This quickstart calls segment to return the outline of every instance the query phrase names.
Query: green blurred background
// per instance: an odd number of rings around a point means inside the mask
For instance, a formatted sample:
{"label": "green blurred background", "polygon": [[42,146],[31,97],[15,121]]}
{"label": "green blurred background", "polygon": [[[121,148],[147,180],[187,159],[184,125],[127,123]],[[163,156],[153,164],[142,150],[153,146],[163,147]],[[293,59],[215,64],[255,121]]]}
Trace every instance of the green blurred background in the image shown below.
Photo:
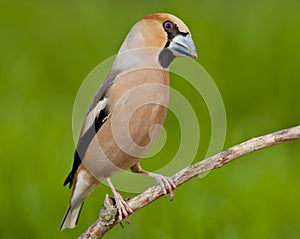
{"label": "green blurred background", "polygon": [[[170,12],[182,18],[190,28],[199,54],[198,62],[209,72],[221,92],[227,112],[227,131],[225,147],[229,147],[252,137],[300,124],[299,100],[300,80],[300,2],[296,0],[262,0],[244,1],[222,0],[180,1],[176,0],[151,2],[131,1],[6,1],[0,0],[0,70],[1,118],[0,217],[0,238],[74,238],[81,234],[96,218],[105,194],[111,191],[102,184],[86,201],[77,229],[60,232],[58,228],[69,200],[70,190],[61,186],[71,167],[74,144],[72,136],[72,108],[78,90],[85,76],[102,61],[116,53],[131,26],[146,14],[157,12]],[[175,200],[171,203],[166,199],[161,199],[130,217],[132,222],[123,229],[119,225],[107,234],[107,238],[254,238],[300,238],[300,177],[299,173],[300,141],[293,141],[251,154],[211,173],[203,179],[195,179],[175,191]],[[182,92],[194,107],[200,119],[201,143],[195,162],[201,160],[205,155],[210,137],[209,117],[203,101],[186,82],[172,80],[172,86]],[[178,123],[175,116],[170,112],[166,124],[166,130],[173,137],[168,137],[166,148],[151,160],[145,162],[145,169],[155,169],[159,161],[170,160],[179,139],[174,132],[178,132]],[[127,198],[134,194],[122,193]]]}

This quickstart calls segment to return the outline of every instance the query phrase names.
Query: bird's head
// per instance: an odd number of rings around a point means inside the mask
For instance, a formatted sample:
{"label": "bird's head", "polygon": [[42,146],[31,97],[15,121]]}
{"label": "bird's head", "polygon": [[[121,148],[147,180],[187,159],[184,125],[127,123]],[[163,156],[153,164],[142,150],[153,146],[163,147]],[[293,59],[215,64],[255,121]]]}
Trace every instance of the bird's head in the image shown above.
{"label": "bird's head", "polygon": [[121,48],[119,54],[128,51],[135,51],[138,49],[144,54],[134,53],[133,55],[138,55],[140,59],[137,61],[141,62],[147,58],[147,62],[152,61],[156,61],[162,68],[167,68],[175,57],[188,57],[197,58],[197,53],[196,48],[191,36],[191,34],[188,28],[183,21],[173,15],[164,13],[160,13],[156,14],[152,14],[145,17],[134,25],[128,34]]}

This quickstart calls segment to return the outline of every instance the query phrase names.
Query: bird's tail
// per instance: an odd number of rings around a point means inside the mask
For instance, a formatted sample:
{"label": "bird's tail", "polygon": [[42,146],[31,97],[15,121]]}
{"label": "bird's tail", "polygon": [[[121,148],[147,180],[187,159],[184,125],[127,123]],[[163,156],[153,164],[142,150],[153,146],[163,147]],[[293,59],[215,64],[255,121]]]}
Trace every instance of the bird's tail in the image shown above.
{"label": "bird's tail", "polygon": [[69,228],[71,229],[75,227],[77,223],[79,216],[83,205],[83,201],[82,203],[80,203],[74,207],[73,207],[70,205],[69,205],[65,215],[62,222],[60,226],[60,230],[65,230],[63,229]]}
{"label": "bird's tail", "polygon": [[78,174],[74,183],[73,191],[72,194],[68,208],[60,226],[60,230],[62,230],[66,228],[73,228],[76,226],[80,213],[81,209],[86,198],[96,187],[100,182],[90,175],[87,171],[83,170],[81,170]]}

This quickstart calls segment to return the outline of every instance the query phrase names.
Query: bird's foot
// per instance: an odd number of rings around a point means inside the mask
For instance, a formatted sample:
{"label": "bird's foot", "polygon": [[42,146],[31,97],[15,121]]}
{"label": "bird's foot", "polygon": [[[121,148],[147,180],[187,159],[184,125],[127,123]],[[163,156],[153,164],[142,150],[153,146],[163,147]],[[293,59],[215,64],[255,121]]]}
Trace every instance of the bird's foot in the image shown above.
{"label": "bird's foot", "polygon": [[130,223],[129,214],[132,214],[133,212],[132,208],[131,208],[123,198],[120,193],[116,192],[115,194],[114,192],[114,199],[116,203],[116,205],[118,212],[118,223],[119,221],[120,223],[125,216],[125,219],[128,224]]}
{"label": "bird's foot", "polygon": [[146,175],[151,177],[155,179],[156,180],[158,185],[162,188],[164,196],[166,196],[169,191],[170,196],[170,200],[172,201],[174,197],[173,189],[176,189],[176,185],[174,181],[169,177],[154,173],[146,171],[142,169],[139,163],[130,168],[134,173],[138,173]]}
{"label": "bird's foot", "polygon": [[158,174],[157,174],[150,172],[148,172],[144,173],[151,177],[155,179],[156,180],[158,185],[162,188],[164,196],[166,196],[169,191],[170,196],[170,200],[172,201],[174,197],[173,189],[176,189],[176,186],[173,180],[169,177]]}
{"label": "bird's foot", "polygon": [[125,216],[125,219],[128,224],[130,223],[129,214],[132,214],[133,212],[132,208],[131,208],[123,198],[120,193],[117,192],[114,187],[110,179],[111,178],[108,178],[106,179],[113,193],[114,197],[114,198],[118,212],[118,223],[119,221],[120,223]]}

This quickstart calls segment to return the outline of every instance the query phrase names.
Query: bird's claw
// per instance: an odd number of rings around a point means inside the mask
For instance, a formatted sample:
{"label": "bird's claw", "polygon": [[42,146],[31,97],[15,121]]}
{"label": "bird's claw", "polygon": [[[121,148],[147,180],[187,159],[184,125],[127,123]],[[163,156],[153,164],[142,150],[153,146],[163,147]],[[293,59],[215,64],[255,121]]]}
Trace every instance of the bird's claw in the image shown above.
{"label": "bird's claw", "polygon": [[114,195],[114,200],[115,198],[116,205],[118,212],[118,217],[117,221],[120,222],[122,221],[125,216],[125,219],[128,224],[130,223],[129,214],[132,214],[133,212],[132,208],[131,208],[119,193],[118,193]]}
{"label": "bird's claw", "polygon": [[173,189],[176,189],[176,186],[173,180],[171,178],[161,175],[157,174],[153,177],[156,179],[158,185],[162,188],[164,196],[166,197],[166,196],[169,191],[170,196],[170,200],[172,201],[174,197]]}

